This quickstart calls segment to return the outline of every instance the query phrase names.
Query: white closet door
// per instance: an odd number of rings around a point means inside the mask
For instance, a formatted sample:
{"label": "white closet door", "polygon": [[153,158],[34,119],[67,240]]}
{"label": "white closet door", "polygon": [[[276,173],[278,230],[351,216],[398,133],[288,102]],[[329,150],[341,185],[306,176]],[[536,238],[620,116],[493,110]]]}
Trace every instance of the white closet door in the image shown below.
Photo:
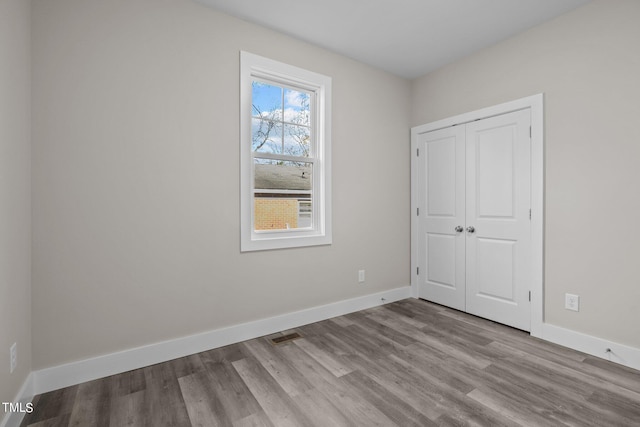
{"label": "white closet door", "polygon": [[523,110],[466,124],[466,311],[473,314],[524,330],[530,330],[530,307],[529,294],[531,275],[531,244],[530,199],[531,171],[530,110]]}
{"label": "white closet door", "polygon": [[420,201],[419,230],[419,297],[460,310],[465,310],[465,234],[463,230],[465,218],[465,135],[464,126],[456,126],[419,135],[418,145],[420,154],[419,181]]}

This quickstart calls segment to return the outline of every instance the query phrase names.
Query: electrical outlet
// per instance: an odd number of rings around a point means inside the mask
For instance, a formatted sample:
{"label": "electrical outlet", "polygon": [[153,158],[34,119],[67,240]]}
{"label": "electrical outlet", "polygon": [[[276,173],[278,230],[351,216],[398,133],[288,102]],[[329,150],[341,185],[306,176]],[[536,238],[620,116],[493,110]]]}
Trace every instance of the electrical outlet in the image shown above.
{"label": "electrical outlet", "polygon": [[14,343],[10,348],[10,373],[14,372],[17,366],[17,343]]}
{"label": "electrical outlet", "polygon": [[359,270],[358,273],[358,282],[361,283],[365,282],[365,270]]}
{"label": "electrical outlet", "polygon": [[575,311],[579,311],[580,298],[578,295],[570,294],[565,294],[565,309]]}

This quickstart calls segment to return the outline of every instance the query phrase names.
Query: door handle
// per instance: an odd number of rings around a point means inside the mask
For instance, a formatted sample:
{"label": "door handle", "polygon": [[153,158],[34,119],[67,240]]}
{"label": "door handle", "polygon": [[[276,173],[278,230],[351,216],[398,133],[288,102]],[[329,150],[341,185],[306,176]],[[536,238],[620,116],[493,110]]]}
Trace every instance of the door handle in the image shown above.
{"label": "door handle", "polygon": [[471,234],[475,232],[475,228],[472,226],[468,226],[466,230],[467,232]]}
{"label": "door handle", "polygon": [[459,233],[464,231],[464,228],[463,227],[459,225],[460,226],[456,226],[455,229],[455,231]]}

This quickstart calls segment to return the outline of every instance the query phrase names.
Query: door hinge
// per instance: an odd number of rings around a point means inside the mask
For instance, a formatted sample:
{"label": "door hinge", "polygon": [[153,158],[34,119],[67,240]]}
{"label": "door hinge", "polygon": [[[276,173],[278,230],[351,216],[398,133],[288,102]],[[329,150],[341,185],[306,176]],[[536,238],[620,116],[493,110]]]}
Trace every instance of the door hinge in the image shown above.
{"label": "door hinge", "polygon": [[419,158],[419,147],[417,150],[417,155]]}
{"label": "door hinge", "polygon": [[532,138],[532,128],[531,125],[529,131],[530,129],[530,138]]}
{"label": "door hinge", "polygon": [[419,275],[419,267],[417,267],[417,275]]}
{"label": "door hinge", "polygon": [[530,208],[529,210],[529,217],[530,221],[532,217],[532,212]]}
{"label": "door hinge", "polygon": [[531,291],[529,291],[528,294],[528,299],[530,303],[531,301]]}
{"label": "door hinge", "polygon": [[417,216],[419,216],[419,208],[417,208]]}

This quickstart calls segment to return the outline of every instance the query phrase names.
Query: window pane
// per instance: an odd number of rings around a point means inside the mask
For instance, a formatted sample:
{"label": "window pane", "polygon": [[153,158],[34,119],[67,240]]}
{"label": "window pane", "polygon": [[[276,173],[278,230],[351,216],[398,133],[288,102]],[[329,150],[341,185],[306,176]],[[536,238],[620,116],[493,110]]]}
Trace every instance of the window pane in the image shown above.
{"label": "window pane", "polygon": [[312,203],[311,199],[307,199],[303,200],[298,200],[298,228],[312,228]]}
{"label": "window pane", "polygon": [[308,126],[310,125],[310,93],[302,92],[287,88],[284,92],[284,99],[285,103],[284,108],[284,121],[297,124]]}
{"label": "window pane", "polygon": [[277,122],[269,120],[264,120],[253,118],[252,121],[252,151],[258,152],[282,154],[283,150],[283,143],[282,126],[281,122]]}
{"label": "window pane", "polygon": [[295,156],[309,157],[311,153],[311,144],[310,131],[309,127],[284,124],[284,154]]}
{"label": "window pane", "polygon": [[283,108],[282,101],[282,88],[278,86],[272,85],[258,81],[252,81],[252,116],[256,117],[260,117],[271,120],[282,120],[282,112]]}
{"label": "window pane", "polygon": [[312,211],[311,207],[312,185],[312,164],[305,162],[292,162],[255,158],[254,163],[254,227],[255,231],[264,230],[281,230],[307,228],[312,227]]}

